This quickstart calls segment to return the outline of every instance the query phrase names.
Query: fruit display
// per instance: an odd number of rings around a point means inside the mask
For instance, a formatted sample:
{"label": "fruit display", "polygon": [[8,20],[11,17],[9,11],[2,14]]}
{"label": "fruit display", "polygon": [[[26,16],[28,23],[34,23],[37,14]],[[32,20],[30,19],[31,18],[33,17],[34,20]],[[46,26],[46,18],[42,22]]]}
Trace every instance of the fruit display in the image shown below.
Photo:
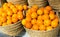
{"label": "fruit display", "polygon": [[17,5],[19,4],[15,5],[11,3],[5,3],[0,9],[0,26],[4,26],[8,25],[13,24],[23,19],[24,18],[23,11],[24,10],[28,9],[27,8],[27,5]]}
{"label": "fruit display", "polygon": [[59,23],[58,18],[58,17],[51,7],[49,6],[38,8],[39,7],[35,5],[33,6],[26,11],[26,18],[22,20],[22,23],[24,27],[29,29],[34,30],[46,31],[51,30],[57,27],[58,27],[58,21]]}

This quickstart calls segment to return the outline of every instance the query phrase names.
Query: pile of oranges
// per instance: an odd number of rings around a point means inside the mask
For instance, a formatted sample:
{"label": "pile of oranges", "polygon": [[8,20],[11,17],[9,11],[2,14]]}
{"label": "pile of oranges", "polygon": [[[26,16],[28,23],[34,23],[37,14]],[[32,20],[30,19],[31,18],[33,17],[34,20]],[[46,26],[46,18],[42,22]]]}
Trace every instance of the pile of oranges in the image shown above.
{"label": "pile of oranges", "polygon": [[57,27],[58,25],[58,21],[59,23],[58,18],[58,17],[55,12],[54,12],[50,6],[43,7],[39,8],[37,7],[39,6],[35,5],[33,6],[26,11],[26,18],[22,20],[22,24],[25,25],[23,26],[29,29],[34,30],[46,31],[51,30]]}
{"label": "pile of oranges", "polygon": [[23,19],[23,10],[26,10],[27,9],[27,5],[15,5],[11,3],[5,3],[0,9],[0,26],[4,26],[8,25],[13,24]]}

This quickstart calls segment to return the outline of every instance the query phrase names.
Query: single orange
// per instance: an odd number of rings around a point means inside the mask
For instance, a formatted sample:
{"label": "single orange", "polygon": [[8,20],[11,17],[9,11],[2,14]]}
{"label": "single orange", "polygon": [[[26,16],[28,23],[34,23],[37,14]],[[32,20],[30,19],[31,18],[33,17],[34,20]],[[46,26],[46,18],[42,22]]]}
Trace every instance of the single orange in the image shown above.
{"label": "single orange", "polygon": [[38,28],[38,24],[37,26],[36,24],[32,26],[33,30],[38,30],[39,26]]}
{"label": "single orange", "polygon": [[51,6],[47,6],[44,8],[50,11],[52,10]]}
{"label": "single orange", "polygon": [[31,24],[36,24],[37,20],[36,19],[32,19],[31,22]]}
{"label": "single orange", "polygon": [[29,29],[33,26],[32,25],[29,21],[28,23],[26,23],[25,27]]}
{"label": "single orange", "polygon": [[7,19],[12,19],[12,17],[11,16],[7,16]]}
{"label": "single orange", "polygon": [[40,15],[44,14],[43,13],[43,11],[41,10],[37,10],[37,14]]}
{"label": "single orange", "polygon": [[22,12],[18,12],[17,15],[18,19],[21,20],[23,19],[23,13]]}
{"label": "single orange", "polygon": [[44,9],[44,14],[49,14],[49,11],[46,9]]}
{"label": "single orange", "polygon": [[37,20],[37,24],[38,26],[43,25],[43,21],[41,20]]}
{"label": "single orange", "polygon": [[34,11],[31,15],[32,18],[37,18],[37,13],[35,12]]}
{"label": "single orange", "polygon": [[44,25],[46,26],[50,26],[51,22],[51,20],[44,20]]}
{"label": "single orange", "polygon": [[57,23],[54,19],[51,23],[51,26],[55,28],[58,26],[58,21]]}
{"label": "single orange", "polygon": [[48,14],[44,14],[43,16],[42,14],[42,19],[44,20],[49,19],[49,15]]}
{"label": "single orange", "polygon": [[38,19],[39,20],[43,20],[42,17],[43,16],[38,16],[37,20]]}
{"label": "single orange", "polygon": [[46,30],[46,27],[44,25],[40,25],[39,28],[39,30],[44,31]]}
{"label": "single orange", "polygon": [[7,13],[5,12],[3,12],[2,15],[2,17],[7,17]]}
{"label": "single orange", "polygon": [[23,19],[22,21],[22,25],[26,25],[27,22],[26,19]]}
{"label": "single orange", "polygon": [[49,15],[49,16],[52,21],[55,17],[55,14],[53,14],[52,11]]}
{"label": "single orange", "polygon": [[27,5],[23,5],[24,10],[27,10]]}
{"label": "single orange", "polygon": [[12,24],[12,19],[8,19],[7,22],[8,25]]}
{"label": "single orange", "polygon": [[44,7],[42,7],[40,8],[38,9],[44,12]]}
{"label": "single orange", "polygon": [[52,26],[49,26],[45,29],[48,31],[53,29]]}
{"label": "single orange", "polygon": [[31,8],[31,12],[36,12],[37,10],[35,8]]}
{"label": "single orange", "polygon": [[31,19],[31,16],[27,17],[26,18],[26,19],[28,22],[31,21],[32,17]]}

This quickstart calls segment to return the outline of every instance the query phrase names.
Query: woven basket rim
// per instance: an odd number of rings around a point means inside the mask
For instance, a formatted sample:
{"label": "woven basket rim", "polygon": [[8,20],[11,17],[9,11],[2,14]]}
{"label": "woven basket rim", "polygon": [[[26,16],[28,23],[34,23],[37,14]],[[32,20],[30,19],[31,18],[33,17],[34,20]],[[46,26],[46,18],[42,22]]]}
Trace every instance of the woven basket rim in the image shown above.
{"label": "woven basket rim", "polygon": [[34,30],[29,29],[25,27],[23,28],[36,32],[49,32],[53,31],[60,28],[59,27],[58,25],[57,27],[51,30],[46,31]]}
{"label": "woven basket rim", "polygon": [[9,26],[14,25],[20,22],[21,24],[21,21],[20,21],[16,22],[16,23],[4,26],[0,26],[1,27],[5,27]]}

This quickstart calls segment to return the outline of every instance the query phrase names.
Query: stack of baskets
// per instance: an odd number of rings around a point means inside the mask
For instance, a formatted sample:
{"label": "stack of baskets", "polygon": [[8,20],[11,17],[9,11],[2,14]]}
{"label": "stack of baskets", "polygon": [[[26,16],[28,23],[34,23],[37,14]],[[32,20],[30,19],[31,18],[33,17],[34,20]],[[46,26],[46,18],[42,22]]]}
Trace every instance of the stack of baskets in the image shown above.
{"label": "stack of baskets", "polygon": [[42,7],[46,6],[47,2],[46,0],[28,0],[28,2],[29,6],[36,5],[40,6],[38,7]]}
{"label": "stack of baskets", "polygon": [[7,0],[7,2],[12,2],[14,4],[23,4],[21,5],[27,4],[26,0]]}
{"label": "stack of baskets", "polygon": [[50,7],[51,5],[53,9],[60,11],[60,3],[59,5],[60,1],[60,0],[48,0],[48,1],[50,5]]}
{"label": "stack of baskets", "polygon": [[2,32],[3,33],[11,36],[15,36],[19,34],[23,29],[22,24],[21,26],[21,21],[18,21],[17,23],[9,25],[2,27],[1,25],[0,29]]}

